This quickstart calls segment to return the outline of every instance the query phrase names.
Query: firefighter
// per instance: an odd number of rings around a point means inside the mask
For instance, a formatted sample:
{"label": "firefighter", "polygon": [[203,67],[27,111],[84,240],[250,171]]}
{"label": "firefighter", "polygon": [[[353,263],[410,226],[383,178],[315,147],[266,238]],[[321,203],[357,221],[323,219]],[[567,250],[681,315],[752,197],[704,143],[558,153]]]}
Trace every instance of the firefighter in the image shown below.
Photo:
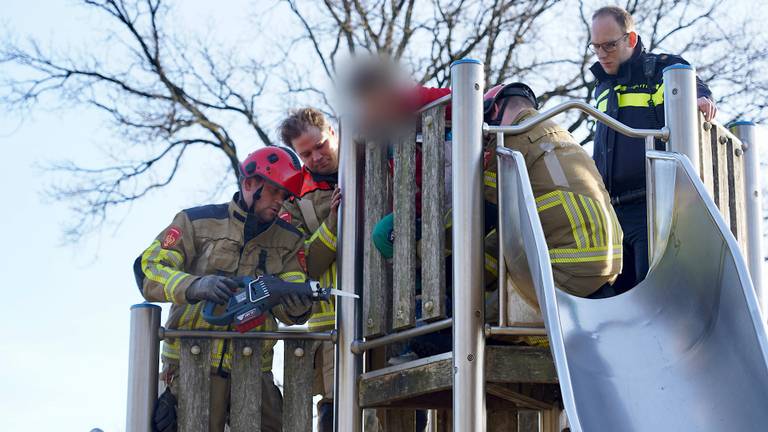
{"label": "firefighter", "polygon": [[[229,330],[228,327],[210,325],[201,316],[204,300],[224,305],[237,287],[232,277],[272,274],[291,282],[302,282],[307,279],[299,257],[304,245],[303,233],[277,217],[285,198],[300,194],[302,182],[301,174],[293,156],[287,150],[277,147],[265,147],[250,154],[240,165],[239,191],[229,203],[192,208],[179,212],[168,227],[164,229],[134,263],[134,271],[139,289],[147,301],[172,303],[166,327],[174,329]],[[229,374],[232,358],[231,340],[213,339],[211,346],[210,414],[209,431],[223,431],[228,413],[230,387]],[[262,429],[268,431],[280,431],[282,427],[282,396],[274,383],[271,371],[274,341],[264,341],[262,348]],[[272,309],[265,322],[252,331],[273,331],[277,329],[276,318],[288,325],[305,323],[309,317],[312,303],[309,297],[293,295]],[[170,393],[176,393],[180,340],[165,340],[162,348],[163,374]],[[159,403],[154,422],[166,426],[175,413],[169,404]]]}
{"label": "firefighter", "polygon": [[[603,7],[595,12],[592,17],[591,48],[599,60],[590,68],[597,81],[594,94],[596,106],[599,110],[631,127],[657,129],[664,126],[664,99],[663,68],[676,63],[689,64],[683,58],[673,55],[647,53],[636,31],[632,16],[624,9],[617,7]],[[594,142],[594,160],[609,192],[624,233],[624,271],[615,285],[617,292],[624,292],[643,280],[648,270],[648,247],[645,193],[645,147],[643,139],[627,137],[609,128],[605,124],[597,123]],[[714,118],[717,110],[709,88],[697,77],[697,106],[708,122]]]}
{"label": "firefighter", "polygon": [[[549,252],[555,284],[566,292],[583,297],[600,298],[614,295],[612,284],[622,269],[622,233],[605,187],[593,161],[568,132],[553,121],[547,120],[524,134],[505,137],[504,146],[523,153]],[[514,83],[492,87],[484,97],[484,118],[489,125],[512,125],[517,124],[537,114],[538,102],[532,90],[526,84]],[[524,283],[525,289],[519,289],[521,297],[537,310],[539,306],[535,292]],[[496,188],[486,184],[485,199],[497,204]],[[496,161],[490,159],[491,172],[496,172]],[[491,148],[497,144],[491,139],[488,144]]]}
{"label": "firefighter", "polygon": [[[321,112],[313,108],[303,108],[291,112],[280,126],[281,140],[298,154],[304,165],[302,170],[303,186],[298,196],[302,199],[284,203],[284,211],[281,216],[307,235],[305,247],[308,273],[310,278],[319,280],[321,286],[336,288],[336,251],[338,210],[341,200],[341,194],[338,185],[338,135]],[[334,344],[325,341],[315,355],[315,393],[322,397],[318,404],[318,431],[333,431]],[[317,302],[307,325],[310,331],[327,331],[335,328],[335,311],[333,302]]]}

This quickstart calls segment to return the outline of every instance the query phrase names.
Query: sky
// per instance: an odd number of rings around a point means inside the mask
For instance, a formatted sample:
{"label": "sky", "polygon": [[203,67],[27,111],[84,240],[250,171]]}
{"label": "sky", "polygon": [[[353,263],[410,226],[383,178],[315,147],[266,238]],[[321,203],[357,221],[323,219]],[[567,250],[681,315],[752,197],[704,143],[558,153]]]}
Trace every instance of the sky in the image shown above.
{"label": "sky", "polygon": [[[131,267],[134,259],[171,220],[178,210],[200,204],[210,197],[209,185],[221,180],[206,170],[190,170],[163,191],[136,202],[120,219],[83,243],[62,244],[61,226],[69,214],[66,206],[45,197],[55,180],[42,169],[47,162],[71,158],[85,164],[99,162],[100,155],[93,149],[115,141],[111,131],[103,125],[103,118],[93,111],[77,107],[58,110],[35,110],[34,114],[21,119],[10,115],[0,115],[0,148],[5,154],[0,159],[0,195],[4,204],[0,216],[0,229],[6,245],[0,260],[0,279],[5,287],[1,292],[3,311],[0,316],[0,414],[4,431],[40,430],[85,431],[98,427],[106,431],[124,431],[127,370],[129,306],[143,300],[135,285]],[[4,3],[0,17],[0,29],[61,44],[80,46],[98,37],[95,17],[92,13],[64,0],[26,0]],[[251,26],[250,16],[241,12],[251,4],[244,0],[229,0],[224,9],[221,2],[186,1],[178,19],[192,28],[206,26],[218,29],[216,36],[236,40]],[[188,165],[210,166],[207,155],[200,153],[187,160]],[[225,202],[234,190],[227,189],[215,196],[214,202]]]}

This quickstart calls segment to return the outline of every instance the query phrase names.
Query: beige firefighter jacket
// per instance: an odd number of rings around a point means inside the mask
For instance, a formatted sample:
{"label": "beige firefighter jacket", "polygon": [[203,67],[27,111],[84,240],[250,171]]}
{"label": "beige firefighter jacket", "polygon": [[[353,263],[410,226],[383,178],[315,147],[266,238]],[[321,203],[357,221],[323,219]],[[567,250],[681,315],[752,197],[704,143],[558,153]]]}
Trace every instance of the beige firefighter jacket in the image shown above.
{"label": "beige firefighter jacket", "polygon": [[[270,224],[259,225],[254,218],[241,208],[236,195],[228,204],[210,205],[184,210],[177,214],[171,224],[160,233],[152,243],[135,261],[134,271],[138,285],[145,299],[154,302],[172,302],[166,328],[178,329],[227,330],[227,327],[210,325],[202,317],[203,302],[189,304],[186,298],[186,289],[203,275],[250,276],[261,274],[272,274],[291,282],[303,282],[307,278],[296,254],[303,249],[304,241],[303,234],[287,223],[279,219]],[[212,368],[222,371],[231,370],[231,341],[212,340],[211,351]],[[286,313],[281,304],[273,308],[266,322],[251,331],[272,331],[277,329],[276,318],[288,325],[304,323],[309,315],[293,318]],[[179,362],[179,340],[167,340],[163,342],[162,356],[165,363],[174,364]],[[264,341],[262,349],[262,370],[271,371],[274,341]]]}
{"label": "beige firefighter jacket", "polygon": [[[544,234],[547,242],[556,285],[573,295],[588,296],[606,283],[613,283],[622,269],[622,246],[623,234],[610,201],[609,196],[593,161],[568,132],[552,121],[545,121],[526,134],[515,136],[506,136],[504,146],[520,152],[524,156]],[[486,176],[485,199],[497,203],[496,176],[497,166],[495,158],[490,158]],[[529,109],[521,112],[513,123],[517,124],[536,114],[537,110]],[[537,308],[537,302],[535,292],[521,292],[522,297]]]}
{"label": "beige firefighter jacket", "polygon": [[[322,287],[336,288],[336,277],[337,217],[331,217],[331,197],[337,184],[329,178],[325,179],[316,178],[304,167],[304,182],[301,194],[301,204],[296,200],[284,203],[284,213],[280,216],[306,235],[305,247],[307,271],[310,278],[319,281]],[[327,302],[316,302],[313,306],[312,314],[308,322],[309,331],[323,331],[333,329],[335,325],[335,311],[333,299]]]}

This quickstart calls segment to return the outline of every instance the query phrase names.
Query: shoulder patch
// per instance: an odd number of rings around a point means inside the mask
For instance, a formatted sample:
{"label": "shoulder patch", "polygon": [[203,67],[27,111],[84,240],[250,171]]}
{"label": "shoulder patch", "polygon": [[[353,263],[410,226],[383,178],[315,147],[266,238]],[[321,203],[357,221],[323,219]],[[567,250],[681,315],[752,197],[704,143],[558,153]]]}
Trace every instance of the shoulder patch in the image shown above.
{"label": "shoulder patch", "polygon": [[276,220],[276,224],[282,228],[297,235],[298,236],[303,238],[304,234],[294,226],[287,222],[283,219],[279,217]]}
{"label": "shoulder patch", "polygon": [[174,225],[168,228],[165,233],[162,240],[161,247],[164,249],[168,249],[172,247],[177,244],[179,240],[182,236],[182,232],[180,228]]}
{"label": "shoulder patch", "polygon": [[225,219],[229,217],[229,211],[228,204],[216,204],[212,205],[207,205],[183,210],[191,221],[202,219]]}

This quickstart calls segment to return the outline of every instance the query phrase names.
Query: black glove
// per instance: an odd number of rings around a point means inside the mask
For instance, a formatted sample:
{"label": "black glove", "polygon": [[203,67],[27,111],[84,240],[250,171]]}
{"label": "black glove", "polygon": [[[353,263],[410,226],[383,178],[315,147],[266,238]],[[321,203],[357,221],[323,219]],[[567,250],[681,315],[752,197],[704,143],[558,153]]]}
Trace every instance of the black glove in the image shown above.
{"label": "black glove", "polygon": [[194,282],[187,288],[186,295],[187,300],[191,303],[197,303],[198,301],[205,300],[221,305],[225,304],[238,288],[238,283],[231,278],[223,276],[213,275],[208,275],[202,277]]}
{"label": "black glove", "polygon": [[177,432],[177,419],[176,412],[177,400],[168,387],[157,400],[155,406],[152,420],[153,432]]}
{"label": "black glove", "polygon": [[290,317],[297,318],[304,315],[311,309],[313,302],[310,296],[297,294],[290,294],[283,297],[282,302],[286,312]]}

